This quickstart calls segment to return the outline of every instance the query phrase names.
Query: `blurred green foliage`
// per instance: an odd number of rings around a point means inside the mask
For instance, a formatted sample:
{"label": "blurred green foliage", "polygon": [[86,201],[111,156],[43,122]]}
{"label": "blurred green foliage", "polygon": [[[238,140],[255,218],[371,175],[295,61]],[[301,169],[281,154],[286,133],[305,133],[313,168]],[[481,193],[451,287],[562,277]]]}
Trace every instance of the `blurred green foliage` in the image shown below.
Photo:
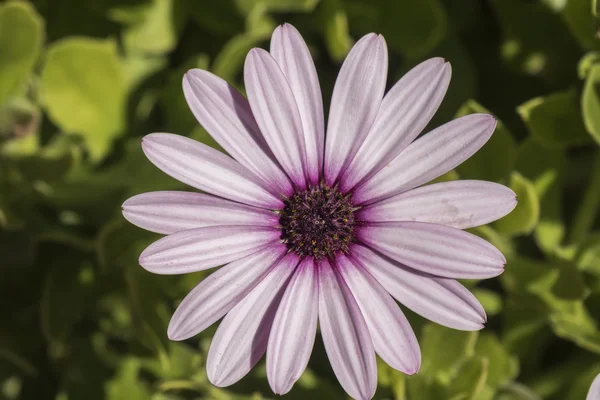
{"label": "blurred green foliage", "polygon": [[[356,39],[371,30],[384,34],[390,49],[389,86],[415,64],[430,56],[443,56],[453,64],[453,78],[448,95],[431,126],[471,112],[491,112],[501,120],[494,137],[475,157],[440,179],[484,179],[508,184],[520,197],[514,213],[493,224],[472,230],[497,245],[508,257],[506,272],[495,280],[467,283],[488,311],[489,325],[481,332],[454,332],[408,313],[422,345],[423,360],[420,373],[409,378],[380,363],[377,399],[416,400],[581,400],[600,367],[600,49],[597,1],[587,0],[42,0],[0,2],[0,315],[0,399],[114,400],[253,399],[275,398],[268,387],[262,362],[250,375],[229,389],[211,387],[203,368],[214,327],[184,343],[168,342],[165,329],[177,303],[206,273],[170,277],[151,275],[137,265],[138,254],[157,236],[131,226],[122,219],[119,206],[129,196],[146,191],[186,188],[151,165],[140,151],[140,137],[154,131],[174,132],[216,145],[188,111],[181,89],[182,74],[189,68],[207,68],[242,90],[241,70],[246,53],[254,46],[266,47],[273,28],[284,20],[298,26],[316,59],[326,105],[342,60]],[[319,338],[307,371],[285,399],[346,399],[328,364]]]}

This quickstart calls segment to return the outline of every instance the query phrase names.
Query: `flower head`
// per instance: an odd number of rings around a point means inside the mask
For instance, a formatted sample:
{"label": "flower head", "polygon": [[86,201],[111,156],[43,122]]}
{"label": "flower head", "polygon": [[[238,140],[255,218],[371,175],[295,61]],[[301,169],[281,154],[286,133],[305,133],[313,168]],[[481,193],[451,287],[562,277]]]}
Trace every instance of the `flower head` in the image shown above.
{"label": "flower head", "polygon": [[515,193],[502,185],[479,181],[456,181],[423,185],[459,165],[478,150],[492,135],[496,122],[490,115],[474,114],[452,121],[416,139],[435,113],[449,85],[451,68],[442,58],[429,59],[412,69],[384,96],[387,71],[387,51],[384,37],[370,33],[358,41],[345,60],[334,89],[326,131],[321,93],[314,64],[301,35],[288,23],[274,31],[270,51],[252,49],[243,68],[248,100],[221,79],[203,70],[190,70],[182,82],[187,101],[196,118],[230,156],[185,137],[162,133],[147,135],[142,144],[146,156],[165,173],[204,192],[154,192],[136,196],[124,202],[124,216],[139,227],[168,235],[149,246],[140,256],[140,265],[157,274],[179,274],[223,266],[203,281],[181,302],[170,322],[168,336],[177,341],[194,336],[224,316],[210,346],[207,364],[209,381],[218,386],[231,385],[246,375],[266,352],[267,377],[274,393],[287,393],[306,368],[319,326],[331,365],[343,388],[355,399],[371,399],[377,386],[376,353],[389,365],[407,374],[415,374],[421,365],[418,341],[395,299],[422,316],[443,325],[462,330],[481,330],[486,320],[484,310],[472,294],[455,279],[495,277],[502,272],[506,260],[494,246],[462,229],[485,224],[508,214],[516,204]]}

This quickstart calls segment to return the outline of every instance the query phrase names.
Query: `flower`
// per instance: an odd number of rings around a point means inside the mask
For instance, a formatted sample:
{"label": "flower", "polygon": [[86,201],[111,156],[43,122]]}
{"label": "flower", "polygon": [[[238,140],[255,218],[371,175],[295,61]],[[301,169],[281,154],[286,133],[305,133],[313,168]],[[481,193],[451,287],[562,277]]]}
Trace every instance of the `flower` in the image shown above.
{"label": "flower", "polygon": [[600,400],[600,375],[597,375],[592,384],[587,395],[586,400]]}
{"label": "flower", "polygon": [[142,251],[140,265],[157,274],[182,274],[224,265],[193,289],[176,310],[167,329],[170,340],[183,340],[194,336],[224,316],[210,346],[207,361],[208,379],[217,386],[229,386],[245,376],[266,352],[267,377],[273,391],[280,394],[288,392],[307,366],[319,324],[327,355],[338,380],[349,395],[357,399],[371,399],[377,386],[376,353],[392,367],[409,375],[418,372],[421,352],[414,333],[394,298],[423,317],[458,330],[479,330],[486,321],[485,311],[473,295],[455,279],[485,279],[501,274],[506,260],[494,246],[462,229],[489,223],[509,213],[516,205],[515,193],[500,184],[480,181],[453,181],[418,187],[456,167],[484,145],[493,132],[497,121],[487,114],[471,114],[448,123],[415,140],[439,107],[450,81],[451,66],[439,57],[428,60],[411,69],[384,97],[387,71],[387,46],[382,36],[370,33],[358,41],[344,61],[334,89],[326,133],[321,94],[315,67],[306,44],[296,29],[287,23],[274,31],[270,51],[252,49],[245,60],[244,79],[249,100],[221,79],[203,70],[190,70],[183,79],[184,94],[196,119],[231,156],[182,136],[156,132],[145,137],[142,144],[146,156],[165,173],[208,194],[187,192],[155,192],[138,195],[124,202],[123,214],[130,222],[145,229],[167,235]]}

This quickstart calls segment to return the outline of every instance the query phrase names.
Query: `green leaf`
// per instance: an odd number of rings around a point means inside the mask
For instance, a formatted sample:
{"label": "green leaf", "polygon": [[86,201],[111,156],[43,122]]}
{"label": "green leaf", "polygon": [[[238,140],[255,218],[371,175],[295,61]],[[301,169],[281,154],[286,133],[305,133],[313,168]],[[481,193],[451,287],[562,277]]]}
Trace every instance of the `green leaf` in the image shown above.
{"label": "green leaf", "polygon": [[594,65],[590,70],[585,82],[581,99],[583,119],[585,126],[596,142],[600,144],[600,65]]}
{"label": "green leaf", "polygon": [[479,288],[475,288],[472,292],[483,306],[485,311],[488,316],[493,316],[499,314],[502,310],[503,303],[502,297],[497,293],[493,291],[487,289]]}
{"label": "green leaf", "polygon": [[116,43],[112,40],[101,40],[86,38],[68,38],[54,43],[49,49],[41,78],[43,101],[50,118],[66,133],[77,133],[83,135],[92,159],[97,162],[104,157],[109,149],[113,140],[121,133],[124,127],[124,114],[126,95],[125,77],[117,52]]}
{"label": "green leaf", "polygon": [[596,19],[592,13],[593,7],[590,0],[568,0],[562,14],[571,31],[581,46],[585,49],[596,49],[600,48],[600,42],[597,36],[598,26]]}
{"label": "green leaf", "polygon": [[[496,129],[488,142],[476,153],[466,161],[456,168],[463,178],[493,181],[500,181],[506,178],[512,169],[516,160],[516,145],[510,133],[501,121],[498,122]],[[455,116],[458,117],[474,113],[491,113],[473,100],[468,100],[459,110]]]}
{"label": "green leaf", "polygon": [[542,0],[544,4],[545,4],[554,11],[558,12],[562,11],[565,7],[569,0]]}
{"label": "green leaf", "polygon": [[171,51],[176,45],[183,23],[186,11],[181,2],[173,0],[152,0],[151,2],[132,7],[124,7],[111,10],[110,16],[114,20],[124,23],[127,27],[123,32],[123,41],[126,50],[131,53],[158,55]]}
{"label": "green leaf", "polygon": [[488,373],[489,361],[478,356],[471,358],[461,365],[455,378],[446,389],[446,398],[453,400],[480,400],[482,391],[484,390]]}
{"label": "green leaf", "polygon": [[151,394],[150,390],[144,382],[140,378],[141,362],[134,358],[127,358],[122,363],[115,377],[106,383],[106,400],[151,400]]}
{"label": "green leaf", "polygon": [[275,28],[275,22],[265,14],[265,8],[256,6],[248,17],[249,30],[244,33],[235,36],[225,44],[215,59],[212,68],[212,72],[229,82],[232,83],[235,79],[242,66],[247,54],[251,48],[258,46],[260,42],[269,38]]}
{"label": "green leaf", "polygon": [[0,96],[0,106],[10,97],[24,93],[25,85],[39,56],[44,39],[44,23],[42,18],[31,5],[25,2],[17,2],[13,1],[0,5],[0,50]]}
{"label": "green leaf", "polygon": [[536,393],[525,385],[518,383],[513,383],[501,389],[495,400],[542,400],[542,398]]}
{"label": "green leaf", "polygon": [[487,385],[495,389],[499,387],[504,386],[517,377],[519,370],[518,358],[510,355],[496,336],[491,333],[484,333],[479,336],[475,349],[475,354],[479,357],[483,358],[487,360]]}
{"label": "green leaf", "polygon": [[519,145],[517,161],[517,170],[532,182],[540,200],[541,209],[539,222],[535,229],[534,237],[539,247],[547,254],[553,254],[557,252],[566,232],[565,225],[562,214],[562,189],[563,185],[562,178],[563,172],[566,167],[566,159],[563,151],[546,147],[529,137]]}
{"label": "green leaf", "polygon": [[509,187],[516,193],[518,202],[517,206],[510,214],[495,222],[494,226],[497,231],[503,234],[513,236],[513,235],[528,234],[532,232],[539,220],[540,206],[538,196],[532,183],[517,172],[512,172]]}
{"label": "green leaf", "polygon": [[349,33],[348,18],[340,0],[322,0],[320,8],[322,15],[326,45],[329,53],[334,60],[338,61],[342,61],[349,51],[353,44],[353,40]]}
{"label": "green leaf", "polygon": [[578,75],[580,79],[585,79],[589,74],[594,65],[600,63],[600,52],[594,51],[595,52],[590,52],[584,55],[581,59],[578,64]]}
{"label": "green leaf", "polygon": [[255,10],[257,8],[263,8],[267,11],[274,12],[307,12],[313,10],[320,0],[237,0],[237,4],[243,13],[248,14]]}
{"label": "green leaf", "polygon": [[543,97],[535,98],[521,105],[517,109],[523,120],[527,125],[532,136],[540,141],[539,142],[550,147],[565,147],[582,145],[589,143],[592,139],[586,130],[581,119],[581,111],[579,105],[578,96],[575,90],[570,90],[563,92],[559,92]]}
{"label": "green leaf", "polygon": [[600,277],[600,233],[596,232],[597,233],[590,234],[580,246],[575,257],[575,262],[580,269],[591,273],[599,277]]}
{"label": "green leaf", "polygon": [[447,19],[443,8],[438,0],[407,0],[403,1],[385,0],[376,0],[366,3],[354,0],[345,3],[351,25],[357,27],[363,32],[374,31],[381,33],[385,38],[390,48],[412,59],[419,59],[432,51],[443,39],[448,26]]}
{"label": "green leaf", "polygon": [[[460,365],[473,355],[477,338],[477,332],[467,332],[454,330],[430,323],[423,328],[421,340],[422,358],[420,373],[427,376],[436,377],[441,382],[447,383],[455,376],[460,367]],[[447,343],[452,343],[452,346],[448,346]]]}

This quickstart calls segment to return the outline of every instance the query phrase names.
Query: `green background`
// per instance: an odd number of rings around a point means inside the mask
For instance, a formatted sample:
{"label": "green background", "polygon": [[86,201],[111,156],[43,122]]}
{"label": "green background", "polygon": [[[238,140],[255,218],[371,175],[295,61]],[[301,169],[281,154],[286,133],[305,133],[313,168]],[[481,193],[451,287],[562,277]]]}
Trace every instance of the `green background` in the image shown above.
{"label": "green background", "polygon": [[[480,332],[451,331],[407,312],[420,340],[423,357],[421,372],[409,378],[380,363],[377,399],[583,400],[593,377],[600,372],[600,153],[600,48],[593,2],[585,0],[41,0],[0,2],[0,399],[108,399],[112,400],[247,399],[276,398],[268,388],[263,362],[235,386],[221,390],[208,384],[204,367],[213,327],[183,344],[166,340],[167,323],[178,302],[206,273],[178,276],[154,276],[139,267],[137,257],[143,248],[158,237],[124,222],[119,207],[126,198],[145,191],[186,188],[157,169],[141,154],[140,137],[156,130],[181,134],[215,145],[188,110],[181,89],[182,74],[191,67],[206,68],[242,89],[241,68],[247,51],[254,46],[265,47],[274,28],[281,22],[292,22],[306,38],[316,62],[326,105],[343,58],[358,37],[372,31],[384,34],[390,49],[389,86],[420,60],[439,55],[452,62],[453,77],[448,94],[431,127],[460,115],[488,110],[502,121],[489,143],[476,156],[440,179],[475,178],[507,183],[518,195],[519,205],[511,215],[491,225],[471,230],[498,246],[509,260],[504,275],[492,280],[466,282],[488,310],[489,324]],[[346,399],[332,373],[319,338],[306,372],[285,399]]]}

